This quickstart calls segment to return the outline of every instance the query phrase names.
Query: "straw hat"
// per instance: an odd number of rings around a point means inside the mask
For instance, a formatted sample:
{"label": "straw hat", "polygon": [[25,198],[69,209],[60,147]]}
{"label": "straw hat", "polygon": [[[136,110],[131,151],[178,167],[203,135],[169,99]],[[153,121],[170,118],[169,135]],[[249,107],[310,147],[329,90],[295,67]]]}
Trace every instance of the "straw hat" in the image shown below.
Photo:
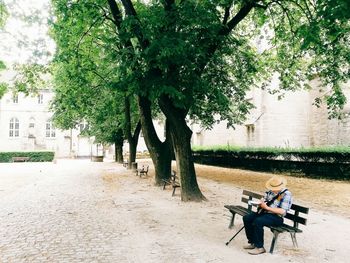
{"label": "straw hat", "polygon": [[286,187],[287,183],[287,180],[285,178],[277,176],[274,176],[268,180],[265,185],[267,189],[274,191],[278,191],[281,190]]}

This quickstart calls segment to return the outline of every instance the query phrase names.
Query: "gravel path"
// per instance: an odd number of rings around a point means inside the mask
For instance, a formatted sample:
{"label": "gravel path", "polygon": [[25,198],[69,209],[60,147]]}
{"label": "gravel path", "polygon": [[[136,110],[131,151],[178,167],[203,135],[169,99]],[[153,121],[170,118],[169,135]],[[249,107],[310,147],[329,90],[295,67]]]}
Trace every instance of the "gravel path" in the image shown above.
{"label": "gravel path", "polygon": [[[199,177],[199,183],[203,192],[210,201],[198,203],[182,203],[178,192],[173,198],[170,189],[163,190],[153,184],[151,168],[149,177],[140,179],[120,165],[113,163],[91,163],[86,160],[59,160],[57,164],[45,163],[30,163],[0,164],[0,262],[138,262],[189,262],[344,262],[348,262],[348,245],[350,241],[350,220],[343,216],[335,216],[325,211],[311,211],[308,226],[304,228],[304,233],[297,236],[300,248],[294,251],[290,238],[287,234],[281,236],[273,255],[267,253],[259,256],[250,256],[241,248],[245,241],[244,234],[239,235],[227,248],[224,243],[232,236],[233,231],[227,229],[230,214],[222,206],[229,203],[238,203],[242,189],[225,182],[219,182]],[[270,232],[266,231],[266,246],[268,249],[272,236]],[[237,229],[241,224],[241,220],[237,220]]]}

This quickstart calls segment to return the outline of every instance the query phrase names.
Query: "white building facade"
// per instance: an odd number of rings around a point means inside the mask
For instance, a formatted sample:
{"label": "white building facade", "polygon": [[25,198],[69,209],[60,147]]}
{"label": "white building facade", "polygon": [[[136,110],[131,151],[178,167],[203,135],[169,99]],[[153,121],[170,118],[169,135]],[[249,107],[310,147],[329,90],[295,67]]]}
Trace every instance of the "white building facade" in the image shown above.
{"label": "white building facade", "polygon": [[235,129],[226,127],[226,122],[221,122],[216,125],[210,130],[205,130],[198,124],[192,124],[193,135],[192,138],[192,144],[201,146],[220,145],[242,146],[255,147],[290,147],[295,148],[321,146],[350,146],[350,85],[345,85],[343,89],[348,101],[344,109],[344,113],[345,117],[341,120],[328,118],[327,108],[325,104],[318,108],[313,105],[315,98],[321,96],[319,83],[315,80],[310,83],[313,88],[307,91],[288,92],[283,99],[278,100],[276,95],[271,95],[266,90],[256,89],[249,92],[248,97],[256,107],[250,114],[244,124],[235,126]]}
{"label": "white building facade", "polygon": [[49,103],[53,96],[52,90],[41,90],[37,96],[26,96],[22,93],[14,94],[10,92],[6,93],[0,100],[0,152],[13,151],[54,151],[56,157],[88,157],[95,149],[90,138],[80,136],[80,129],[67,130],[63,131],[55,128],[52,123],[51,118],[53,113],[49,109]]}
{"label": "white building facade", "polygon": [[[193,133],[192,138],[192,145],[208,146],[213,145],[223,145],[261,147],[290,147],[294,148],[320,146],[350,146],[350,102],[345,105],[344,112],[346,117],[342,120],[328,119],[327,109],[325,105],[319,108],[312,105],[315,98],[319,96],[319,85],[316,81],[310,84],[315,88],[310,91],[289,92],[282,100],[278,100],[275,95],[271,95],[266,91],[258,89],[253,90],[247,95],[255,107],[243,125],[237,125],[235,129],[226,127],[226,122],[217,123],[211,130],[204,129],[198,124],[190,124]],[[80,137],[80,132],[86,124],[82,124],[76,129],[61,131],[52,125],[51,118],[53,114],[49,109],[49,104],[54,95],[51,90],[41,90],[37,96],[25,96],[22,92],[15,96],[10,92],[6,93],[0,100],[0,152],[13,151],[54,151],[56,158],[65,157],[89,157],[93,155],[103,155],[103,147],[93,144],[93,138]],[[154,125],[160,139],[164,141],[164,120],[155,120]],[[141,133],[137,150],[141,152],[148,151]],[[111,147],[104,152],[107,157],[113,158],[115,148]],[[350,100],[350,87],[344,87],[345,94]],[[124,153],[128,152],[127,142],[124,146]]]}

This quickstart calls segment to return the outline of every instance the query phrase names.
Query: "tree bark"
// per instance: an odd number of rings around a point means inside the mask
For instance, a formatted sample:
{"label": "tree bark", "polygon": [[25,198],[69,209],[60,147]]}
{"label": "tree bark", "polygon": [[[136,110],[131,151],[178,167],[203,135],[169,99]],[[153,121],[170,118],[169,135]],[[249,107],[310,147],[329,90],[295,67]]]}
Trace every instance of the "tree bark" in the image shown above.
{"label": "tree bark", "polygon": [[123,163],[123,143],[120,144],[117,140],[114,145],[115,145],[115,162],[119,163]]}
{"label": "tree bark", "polygon": [[115,151],[115,162],[119,163],[123,163],[123,146],[124,138],[123,131],[121,128],[117,128],[113,133],[113,139]]}
{"label": "tree bark", "polygon": [[131,169],[133,161],[134,163],[136,159],[136,152],[139,136],[141,129],[141,123],[139,120],[138,122],[135,129],[133,135],[132,133],[131,122],[130,105],[130,101],[128,96],[125,96],[125,102],[124,100],[125,106],[125,131],[129,145],[129,154],[128,165],[128,169]]}
{"label": "tree bark", "polygon": [[160,141],[154,127],[152,119],[151,108],[151,103],[146,97],[139,96],[138,100],[142,130],[144,136],[145,142],[150,154],[155,170],[155,184],[158,185],[162,184],[163,179],[169,179],[171,174],[171,163],[173,155],[173,150],[171,142],[169,132],[170,130],[167,124],[166,126],[166,137],[164,142]]}
{"label": "tree bark", "polygon": [[199,201],[206,200],[205,196],[201,192],[198,185],[192,156],[191,143],[192,131],[187,125],[184,115],[186,116],[186,112],[182,109],[177,108],[172,105],[171,100],[164,96],[160,99],[159,104],[163,112],[166,116],[170,123],[171,127],[170,133],[173,145],[175,151],[176,159],[177,170],[180,177],[181,191],[181,201]]}
{"label": "tree bark", "polygon": [[129,149],[129,154],[128,165],[128,169],[131,169],[132,167],[132,163],[136,161],[136,157],[138,140],[141,129],[141,125],[140,121],[139,121],[135,129],[133,136],[132,135],[129,139],[128,137]]}

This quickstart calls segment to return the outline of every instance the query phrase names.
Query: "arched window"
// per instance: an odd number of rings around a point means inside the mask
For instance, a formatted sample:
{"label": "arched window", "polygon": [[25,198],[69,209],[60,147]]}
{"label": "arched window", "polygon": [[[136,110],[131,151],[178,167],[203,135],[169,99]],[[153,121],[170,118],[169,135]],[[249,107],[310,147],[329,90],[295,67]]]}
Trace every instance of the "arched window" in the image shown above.
{"label": "arched window", "polygon": [[28,136],[31,138],[35,137],[34,136],[35,126],[35,118],[33,117],[32,116],[29,120]]}
{"label": "arched window", "polygon": [[37,98],[38,98],[38,104],[43,104],[43,94],[39,94]]}
{"label": "arched window", "polygon": [[49,138],[54,138],[55,136],[55,129],[51,121],[49,119],[46,123],[46,137]]}
{"label": "arched window", "polygon": [[19,120],[16,118],[14,117],[10,119],[9,128],[9,137],[19,137]]}

